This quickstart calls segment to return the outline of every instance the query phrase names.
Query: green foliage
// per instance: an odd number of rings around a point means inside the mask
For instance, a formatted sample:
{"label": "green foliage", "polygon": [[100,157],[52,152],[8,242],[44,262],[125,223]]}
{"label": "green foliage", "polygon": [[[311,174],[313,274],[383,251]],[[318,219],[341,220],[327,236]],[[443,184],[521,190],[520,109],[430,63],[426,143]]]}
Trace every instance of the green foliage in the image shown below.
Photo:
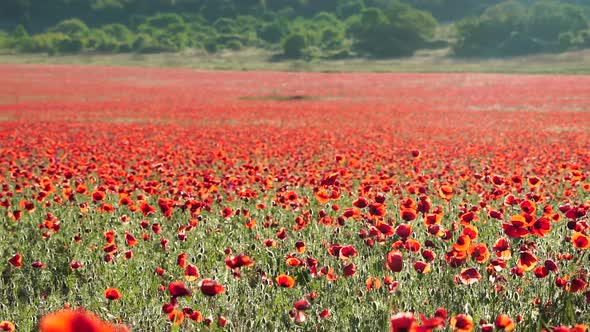
{"label": "green foliage", "polygon": [[588,20],[584,15],[581,9],[571,5],[564,4],[554,1],[547,0],[536,3],[530,10],[526,22],[526,33],[533,38],[540,39],[546,41],[555,41],[562,32],[578,32],[588,27]]}
{"label": "green foliage", "polygon": [[287,28],[278,21],[274,21],[269,23],[263,23],[257,30],[257,34],[259,38],[268,43],[274,44],[280,42],[287,33]]}
{"label": "green foliage", "polygon": [[0,49],[8,48],[10,45],[10,39],[8,35],[8,34],[3,31],[0,31]]}
{"label": "green foliage", "polygon": [[410,55],[417,49],[423,46],[427,41],[433,37],[437,22],[431,15],[425,12],[417,10],[409,6],[396,1],[382,1],[383,9],[379,8],[368,8],[362,11],[358,20],[352,20],[349,29],[354,39],[355,48],[358,52],[376,56],[403,56]]}
{"label": "green foliage", "polygon": [[342,2],[338,5],[336,9],[336,13],[340,18],[344,19],[354,15],[358,15],[365,7],[365,5],[362,0],[348,0],[350,1]]}
{"label": "green foliage", "polygon": [[584,45],[577,36],[588,27],[588,20],[581,9],[572,5],[550,0],[542,0],[527,8],[516,1],[507,1],[486,10],[481,16],[462,20],[455,25],[456,29],[457,40],[453,47],[455,54],[463,56],[488,56],[521,55],[542,52],[551,52],[560,51]]}
{"label": "green foliage", "polygon": [[283,52],[284,55],[289,58],[299,58],[303,57],[305,50],[307,47],[307,38],[305,34],[299,33],[293,33],[286,37],[282,44]]}
{"label": "green foliage", "polygon": [[61,33],[69,37],[73,38],[77,38],[77,39],[86,37],[88,35],[89,29],[85,23],[79,19],[68,19],[58,23],[58,24],[48,30],[48,32]]}
{"label": "green foliage", "polygon": [[[451,42],[454,53],[461,56],[493,56],[526,54],[537,52],[553,52],[586,47],[588,20],[585,15],[590,13],[590,4],[585,0],[508,0],[312,0],[56,0],[51,2],[38,0],[7,0],[0,2],[0,16],[5,17],[7,31],[14,31],[9,38],[4,38],[3,45],[18,50],[38,49],[40,45],[50,44],[32,40],[30,35],[52,33],[63,34],[69,38],[67,42],[62,42],[64,50],[113,52],[178,51],[187,48],[204,48],[211,52],[227,48],[262,47],[277,50],[282,48],[287,37],[296,34],[304,36],[306,54],[328,58],[350,53],[380,57],[407,56],[422,48],[444,47]],[[455,24],[453,41],[432,42],[437,23],[436,18],[444,21],[462,19]]]}

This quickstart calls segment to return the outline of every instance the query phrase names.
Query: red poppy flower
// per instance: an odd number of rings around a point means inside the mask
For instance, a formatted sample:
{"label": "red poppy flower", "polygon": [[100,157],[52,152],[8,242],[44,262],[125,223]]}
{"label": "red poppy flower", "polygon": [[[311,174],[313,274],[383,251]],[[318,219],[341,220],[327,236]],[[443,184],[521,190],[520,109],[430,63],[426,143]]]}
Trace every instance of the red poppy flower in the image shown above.
{"label": "red poppy flower", "polygon": [[295,246],[297,253],[301,254],[305,253],[306,247],[305,243],[302,241],[297,241],[295,244]]}
{"label": "red poppy flower", "polygon": [[587,288],[588,284],[584,279],[579,278],[576,278],[572,279],[567,290],[570,292],[576,292],[585,290]]}
{"label": "red poppy flower", "polygon": [[136,245],[137,243],[137,241],[135,237],[130,233],[126,231],[125,234],[125,238],[128,246],[132,247]]}
{"label": "red poppy flower", "polygon": [[294,305],[294,308],[298,310],[305,310],[309,309],[310,305],[310,304],[307,300],[303,299],[296,301]]}
{"label": "red poppy flower", "polygon": [[191,295],[191,291],[181,282],[183,281],[174,281],[169,284],[168,289],[172,297],[192,296]]}
{"label": "red poppy flower", "polygon": [[278,276],[277,276],[275,280],[280,287],[291,288],[293,288],[295,284],[295,280],[290,276],[288,275],[282,274]]}
{"label": "red poppy flower", "polygon": [[331,316],[331,312],[330,310],[326,308],[327,309],[322,310],[318,315],[319,318],[321,319],[325,319],[330,317]]}
{"label": "red poppy flower", "polygon": [[444,185],[439,188],[439,196],[444,199],[448,201],[449,200],[451,200],[454,192],[452,187],[448,185]]}
{"label": "red poppy flower", "polygon": [[520,252],[519,258],[517,262],[517,266],[521,268],[525,271],[531,271],[536,265],[538,261],[537,257],[533,255],[530,251],[526,250]]}
{"label": "red poppy flower", "polygon": [[527,183],[528,181],[529,186],[534,187],[535,187],[539,186],[542,182],[542,181],[539,177],[535,176],[531,176],[527,178]]}
{"label": "red poppy flower", "polygon": [[508,316],[503,314],[497,316],[494,322],[496,329],[503,329],[506,331],[510,331],[514,330],[515,325],[513,320]]}
{"label": "red poppy flower", "polygon": [[325,188],[320,188],[316,193],[316,198],[320,204],[324,204],[328,202],[330,200],[330,196],[328,192]]}
{"label": "red poppy flower", "polygon": [[225,292],[225,288],[221,285],[217,283],[217,281],[210,279],[204,279],[200,282],[199,286],[201,291],[204,295],[210,296],[214,296]]}
{"label": "red poppy flower", "polygon": [[458,276],[458,280],[465,285],[471,285],[479,281],[482,277],[481,275],[476,269],[472,268],[464,268]]}
{"label": "red poppy flower", "polygon": [[15,326],[12,322],[8,321],[0,321],[0,331],[6,331],[11,332],[15,331]]}
{"label": "red poppy flower", "polygon": [[506,260],[511,259],[512,255],[510,248],[510,244],[507,238],[500,238],[498,239],[497,239],[492,249],[496,252],[496,256],[501,259]]}
{"label": "red poppy flower", "polygon": [[490,257],[490,253],[485,244],[481,243],[482,244],[473,244],[469,247],[468,252],[469,255],[478,263],[482,264],[488,261]]}
{"label": "red poppy flower", "polygon": [[177,257],[177,263],[180,267],[185,268],[186,268],[187,264],[188,254],[186,253],[180,253]]}
{"label": "red poppy flower", "polygon": [[450,324],[453,329],[454,332],[469,332],[473,331],[473,320],[471,316],[466,314],[460,314],[456,316],[455,316],[450,319]]}
{"label": "red poppy flower", "polygon": [[429,273],[431,269],[430,264],[427,263],[422,261],[416,261],[413,265],[414,269],[420,274],[425,274]]}
{"label": "red poppy flower", "polygon": [[374,203],[369,206],[369,213],[374,216],[381,217],[385,216],[386,214],[386,208],[384,204],[378,203]]}
{"label": "red poppy flower", "polygon": [[418,325],[417,324],[414,314],[409,312],[402,312],[396,314],[390,318],[390,332],[403,332],[414,331]]}
{"label": "red poppy flower", "polygon": [[128,331],[128,329],[124,327],[118,327],[102,321],[92,314],[82,310],[71,310],[67,309],[44,316],[41,320],[39,326],[40,332],[77,332],[81,331],[88,332],[121,332]]}
{"label": "red poppy flower", "polygon": [[303,266],[304,264],[302,260],[296,257],[288,256],[286,259],[286,264],[291,267],[294,267]]}
{"label": "red poppy flower", "polygon": [[151,206],[146,202],[142,202],[139,207],[143,214],[143,215],[147,217],[148,216],[151,214],[155,213],[155,208]]}
{"label": "red poppy flower", "polygon": [[416,219],[417,215],[417,213],[415,209],[411,208],[405,208],[400,211],[400,216],[404,221],[408,222]]}
{"label": "red poppy flower", "polygon": [[121,293],[118,289],[114,288],[107,288],[104,293],[106,298],[109,300],[118,300],[122,297]]}
{"label": "red poppy flower", "polygon": [[462,235],[458,237],[456,241],[453,245],[453,250],[458,251],[466,251],[469,249],[471,242],[471,238],[466,235]]}
{"label": "red poppy flower", "polygon": [[401,224],[397,226],[395,230],[395,234],[403,239],[405,239],[412,235],[412,226],[409,224]]}
{"label": "red poppy flower", "polygon": [[343,268],[343,275],[346,277],[354,276],[356,273],[356,266],[354,263],[350,263]]}
{"label": "red poppy flower", "polygon": [[549,233],[551,229],[551,223],[549,219],[545,217],[542,217],[534,221],[530,227],[531,233],[540,237],[543,237]]}
{"label": "red poppy flower", "polygon": [[185,281],[186,280],[190,282],[198,279],[200,275],[198,270],[197,266],[190,264],[189,263],[186,267],[184,274]]}
{"label": "red poppy flower", "polygon": [[530,224],[526,217],[523,215],[516,215],[511,218],[510,223],[504,223],[502,226],[506,235],[510,237],[517,238],[521,238],[526,237],[529,233],[528,227]]}
{"label": "red poppy flower", "polygon": [[11,265],[18,268],[22,267],[22,255],[18,253],[13,256],[13,257],[8,260]]}
{"label": "red poppy flower", "polygon": [[12,212],[12,216],[15,221],[17,221],[21,219],[22,215],[22,211],[20,210],[15,210]]}
{"label": "red poppy flower", "polygon": [[367,199],[363,197],[358,197],[360,198],[355,199],[352,204],[357,208],[359,208],[359,209],[367,207],[369,204],[368,200]]}
{"label": "red poppy flower", "polygon": [[96,191],[92,193],[92,197],[94,202],[97,203],[95,202],[103,201],[106,197],[105,193],[101,191]]}
{"label": "red poppy flower", "polygon": [[400,272],[403,268],[403,259],[402,255],[400,251],[395,250],[390,252],[387,255],[387,259],[386,264],[388,268],[394,272]]}
{"label": "red poppy flower", "polygon": [[75,270],[83,267],[83,266],[80,262],[73,260],[70,264],[70,268],[73,270]]}
{"label": "red poppy flower", "polygon": [[430,318],[425,317],[423,314],[420,314],[420,319],[422,324],[419,326],[424,330],[418,329],[418,331],[428,331],[434,329],[440,329],[444,328],[445,322],[445,318],[441,317],[435,315],[434,317]]}
{"label": "red poppy flower", "polygon": [[574,232],[573,236],[572,236],[571,240],[574,246],[579,249],[589,249],[590,247],[590,237],[583,233],[579,232]]}
{"label": "red poppy flower", "polygon": [[344,261],[348,260],[348,258],[353,257],[357,257],[358,253],[356,249],[353,246],[349,245],[348,246],[344,246],[340,248],[339,253],[339,258],[343,260]]}
{"label": "red poppy flower", "polygon": [[374,289],[379,289],[381,286],[381,282],[378,278],[370,277],[368,278],[367,278],[365,282],[367,291],[370,291]]}
{"label": "red poppy flower", "polygon": [[45,268],[45,266],[42,262],[38,261],[34,261],[36,262],[31,263],[31,266],[34,268]]}

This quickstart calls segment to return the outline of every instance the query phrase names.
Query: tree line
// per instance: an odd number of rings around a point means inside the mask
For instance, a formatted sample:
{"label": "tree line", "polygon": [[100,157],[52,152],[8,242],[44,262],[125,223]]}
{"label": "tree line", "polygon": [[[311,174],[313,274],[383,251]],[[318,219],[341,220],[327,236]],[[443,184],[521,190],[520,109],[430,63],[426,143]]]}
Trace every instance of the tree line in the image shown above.
{"label": "tree line", "polygon": [[[590,47],[590,33],[588,19],[590,0],[559,1],[555,0],[508,0],[320,0],[140,0],[3,0],[0,4],[0,47],[22,52],[40,52],[52,54],[87,52],[115,53],[120,52],[176,52],[187,48],[198,49],[213,53],[226,49],[239,50],[246,47],[265,48],[291,58],[341,58],[357,56],[384,57],[407,56],[422,48],[450,47],[456,56],[500,56],[562,51]],[[452,38],[441,38],[436,35],[437,27],[442,24],[452,24]]]}

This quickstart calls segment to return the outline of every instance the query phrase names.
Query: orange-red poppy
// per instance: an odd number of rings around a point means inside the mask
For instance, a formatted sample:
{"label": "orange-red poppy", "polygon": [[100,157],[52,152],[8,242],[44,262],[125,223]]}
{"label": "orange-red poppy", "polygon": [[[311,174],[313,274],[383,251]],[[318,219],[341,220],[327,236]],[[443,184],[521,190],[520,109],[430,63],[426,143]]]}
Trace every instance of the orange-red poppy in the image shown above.
{"label": "orange-red poppy", "polygon": [[462,235],[457,238],[456,242],[452,245],[453,250],[458,251],[466,251],[468,250],[471,243],[471,238],[466,235]]}
{"label": "orange-red poppy", "polygon": [[506,260],[510,259],[512,256],[511,250],[510,248],[510,244],[507,238],[500,238],[498,239],[497,239],[493,247],[494,252],[495,252],[497,257]]}
{"label": "orange-red poppy", "polygon": [[295,246],[297,253],[301,254],[305,253],[306,247],[305,242],[301,241],[297,241],[295,244]]}
{"label": "orange-red poppy", "polygon": [[22,267],[22,255],[18,253],[13,256],[13,257],[8,260],[11,265],[18,268]]}
{"label": "orange-red poppy", "polygon": [[380,279],[373,277],[368,277],[365,282],[366,286],[366,290],[369,291],[374,290],[372,289],[377,289],[381,288],[382,283],[381,283]]}
{"label": "orange-red poppy", "polygon": [[583,233],[579,232],[575,232],[572,236],[571,240],[574,246],[579,249],[589,249],[590,247],[590,237]]}
{"label": "orange-red poppy", "polygon": [[39,326],[40,332],[78,332],[82,331],[87,332],[119,332],[128,331],[127,327],[119,326],[115,326],[102,321],[92,314],[80,309],[81,310],[71,310],[67,309],[58,312],[46,315],[41,320]]}
{"label": "orange-red poppy", "polygon": [[516,215],[511,218],[510,223],[504,223],[502,226],[506,235],[510,237],[517,238],[521,238],[526,237],[529,233],[529,228],[531,220],[527,220],[526,215]]}
{"label": "orange-red poppy", "polygon": [[119,300],[122,296],[121,292],[118,289],[114,288],[107,288],[104,293],[106,299],[107,298],[109,300]]}
{"label": "orange-red poppy", "polygon": [[417,213],[415,209],[411,208],[405,208],[400,211],[400,216],[404,221],[408,222],[416,219],[417,215]]}
{"label": "orange-red poppy", "polygon": [[369,213],[374,216],[381,217],[385,216],[386,214],[386,208],[384,204],[380,203],[371,203],[369,207]]}
{"label": "orange-red poppy", "polygon": [[490,257],[490,253],[487,247],[484,243],[479,243],[481,244],[473,244],[469,247],[468,252],[469,255],[478,263],[482,264],[486,263],[489,259]]}
{"label": "orange-red poppy", "polygon": [[450,322],[450,324],[454,332],[469,332],[473,331],[473,320],[471,316],[466,314],[461,314],[451,317]]}
{"label": "orange-red poppy", "polygon": [[540,178],[536,176],[531,176],[527,178],[527,183],[528,181],[529,186],[534,187],[538,187],[542,182],[541,178]]}
{"label": "orange-red poppy", "polygon": [[521,268],[525,271],[531,271],[536,265],[538,261],[537,257],[534,255],[528,250],[525,250],[520,252],[518,261],[517,262],[517,267]]}
{"label": "orange-red poppy", "polygon": [[325,188],[321,188],[316,192],[316,196],[315,194],[317,200],[320,204],[324,204],[328,202],[330,199],[330,195],[326,189]]}
{"label": "orange-red poppy", "polygon": [[447,201],[452,199],[454,191],[452,187],[448,185],[442,185],[439,189],[439,196]]}
{"label": "orange-red poppy", "polygon": [[514,330],[515,326],[514,321],[508,316],[504,314],[499,314],[496,318],[494,322],[495,328],[498,329],[502,329],[506,331],[510,331]]}
{"label": "orange-red poppy", "polygon": [[190,264],[189,263],[186,267],[184,274],[185,281],[186,280],[190,282],[198,279],[200,275],[197,266]]}
{"label": "orange-red poppy", "polygon": [[16,330],[15,326],[12,322],[8,321],[0,321],[0,331],[5,331],[12,332]]}
{"label": "orange-red poppy", "polygon": [[288,275],[282,274],[278,276],[277,276],[275,280],[277,284],[281,287],[289,288],[293,288],[295,284],[295,280],[290,276]]}
{"label": "orange-red poppy", "polygon": [[102,201],[106,199],[106,194],[104,192],[100,191],[96,191],[92,193],[92,196],[94,203]]}
{"label": "orange-red poppy", "polygon": [[303,266],[304,264],[302,260],[296,257],[292,256],[288,256],[286,259],[286,264],[291,267],[294,267]]}
{"label": "orange-red poppy", "polygon": [[177,265],[181,267],[182,268],[186,268],[187,264],[188,254],[186,253],[180,253],[177,257]]}
{"label": "orange-red poppy", "polygon": [[416,261],[413,265],[414,268],[416,272],[417,272],[420,274],[426,274],[430,272],[431,268],[430,264],[422,261]]}

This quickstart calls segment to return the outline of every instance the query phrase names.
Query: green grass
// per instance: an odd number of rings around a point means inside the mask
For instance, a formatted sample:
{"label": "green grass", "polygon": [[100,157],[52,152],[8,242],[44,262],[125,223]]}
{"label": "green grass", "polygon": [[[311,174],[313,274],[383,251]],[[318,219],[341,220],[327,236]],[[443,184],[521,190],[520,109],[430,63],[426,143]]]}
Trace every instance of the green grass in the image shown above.
{"label": "green grass", "polygon": [[[245,228],[245,217],[235,216],[225,220],[217,209],[202,213],[197,228],[187,233],[186,241],[177,241],[177,229],[190,219],[188,213],[179,210],[168,220],[157,213],[146,218],[140,213],[128,213],[111,194],[108,201],[117,208],[113,214],[91,211],[87,214],[79,213],[76,204],[67,203],[48,208],[37,205],[37,210],[17,222],[7,221],[0,224],[0,257],[10,258],[16,251],[23,255],[24,268],[14,268],[4,259],[0,261],[0,297],[4,299],[1,318],[16,322],[19,331],[33,331],[40,316],[63,307],[64,303],[84,307],[113,322],[124,322],[137,331],[163,330],[170,325],[160,308],[169,298],[168,293],[159,291],[157,287],[182,278],[183,270],[175,263],[179,253],[188,253],[188,262],[197,265],[202,278],[215,278],[226,287],[226,293],[209,299],[201,295],[194,282],[185,282],[194,292],[193,296],[179,299],[180,307],[190,307],[215,320],[221,314],[229,319],[228,329],[235,331],[308,331],[371,331],[388,329],[388,319],[394,311],[410,311],[431,316],[438,307],[444,307],[450,314],[469,313],[477,323],[480,319],[490,322],[499,314],[523,315],[524,321],[519,325],[536,330],[544,326],[590,321],[590,311],[575,312],[585,306],[582,294],[569,294],[557,289],[550,276],[545,279],[537,279],[529,271],[524,278],[513,278],[508,271],[518,257],[508,261],[508,268],[498,274],[508,278],[503,291],[496,293],[483,265],[470,260],[460,268],[449,268],[442,257],[453,242],[429,236],[420,217],[412,222],[415,238],[423,244],[428,239],[433,240],[437,257],[429,274],[419,275],[412,269],[412,262],[421,259],[420,253],[404,252],[405,266],[401,273],[393,273],[385,268],[385,257],[396,237],[387,239],[384,243],[367,246],[357,233],[368,226],[365,222],[348,220],[345,226],[324,226],[312,220],[308,227],[296,232],[290,229],[298,212],[275,207],[257,210],[252,203],[235,201],[230,206],[235,209],[246,208],[259,223],[255,229]],[[305,241],[308,251],[299,257],[314,256],[323,265],[332,267],[340,277],[333,283],[324,277],[312,277],[307,269],[286,267],[285,256],[294,253],[296,241]],[[343,262],[327,253],[329,243],[355,246],[359,256],[348,260],[357,264],[357,275],[347,278],[342,276]],[[558,223],[547,237],[535,239],[540,264],[549,257],[556,243],[562,243],[566,225]],[[241,279],[235,279],[224,265],[226,247],[236,253],[247,253],[255,262],[255,266],[241,269]],[[480,229],[476,243],[486,243],[489,249],[501,233],[501,223],[482,215],[475,225]],[[319,295],[307,312],[309,320],[299,326],[287,315],[295,302],[314,290]],[[435,198],[432,204],[444,206],[443,228],[450,229],[456,220],[455,208],[464,199],[477,203],[477,196],[455,197],[450,203]],[[363,288],[368,277],[382,278],[391,274],[401,283],[396,292],[390,292],[385,288],[369,291]],[[476,267],[484,277],[472,287],[454,283],[454,277],[464,267]],[[104,233],[114,229],[119,252],[112,263],[103,262]],[[38,226],[48,211],[61,221],[61,229],[45,240]],[[272,280],[282,272],[296,277],[296,288],[289,289],[266,285],[262,273]],[[263,239],[274,238],[279,227],[286,227],[288,236],[274,248],[266,248]],[[122,300],[109,302],[102,293],[109,287],[117,287],[123,294]],[[141,220],[161,224],[162,232],[157,235],[139,226]],[[547,316],[532,301],[538,297],[552,303],[547,312],[556,316]],[[136,247],[128,248],[124,241],[124,231],[130,232],[140,241]],[[571,252],[578,261],[585,261],[568,243],[564,243],[560,252]],[[560,265],[560,275],[575,273],[578,265]],[[388,203],[388,216],[399,221],[398,206]],[[326,307],[334,313],[326,322],[315,316]],[[518,256],[518,247],[526,241],[511,239],[512,255]],[[185,322],[182,329],[190,331],[202,328],[201,324]],[[48,267],[44,269],[32,269],[30,262],[40,260]],[[73,259],[85,266],[73,272],[68,266]],[[166,251],[160,246],[160,237],[171,240]],[[157,266],[167,271],[163,278],[153,273]],[[135,256],[127,261],[122,253],[130,248]],[[351,198],[345,198],[338,202],[341,206],[351,206]],[[130,217],[130,223],[120,223],[122,213]],[[271,227],[263,227],[261,222],[270,216]],[[313,201],[310,208],[315,211],[322,207]],[[311,196],[311,192],[299,191],[299,197]],[[76,233],[82,237],[80,244],[73,241]],[[143,232],[149,235],[150,241],[140,239]],[[17,195],[12,201],[15,205],[23,196]],[[326,209],[334,219],[340,214]]]}
{"label": "green grass", "polygon": [[359,58],[339,60],[313,60],[309,61],[295,60],[274,61],[272,52],[256,49],[247,49],[238,52],[224,51],[217,54],[209,54],[202,52],[189,50],[179,53],[151,54],[90,54],[51,56],[40,54],[0,54],[0,63],[33,64],[109,65],[118,66],[173,67],[185,67],[206,70],[232,70],[245,71],[260,70],[283,71],[340,72],[470,72],[536,74],[590,74],[590,51],[578,51],[559,54],[545,54],[497,59],[458,59],[449,55],[447,50],[421,51],[412,57],[397,59],[371,59]]}

